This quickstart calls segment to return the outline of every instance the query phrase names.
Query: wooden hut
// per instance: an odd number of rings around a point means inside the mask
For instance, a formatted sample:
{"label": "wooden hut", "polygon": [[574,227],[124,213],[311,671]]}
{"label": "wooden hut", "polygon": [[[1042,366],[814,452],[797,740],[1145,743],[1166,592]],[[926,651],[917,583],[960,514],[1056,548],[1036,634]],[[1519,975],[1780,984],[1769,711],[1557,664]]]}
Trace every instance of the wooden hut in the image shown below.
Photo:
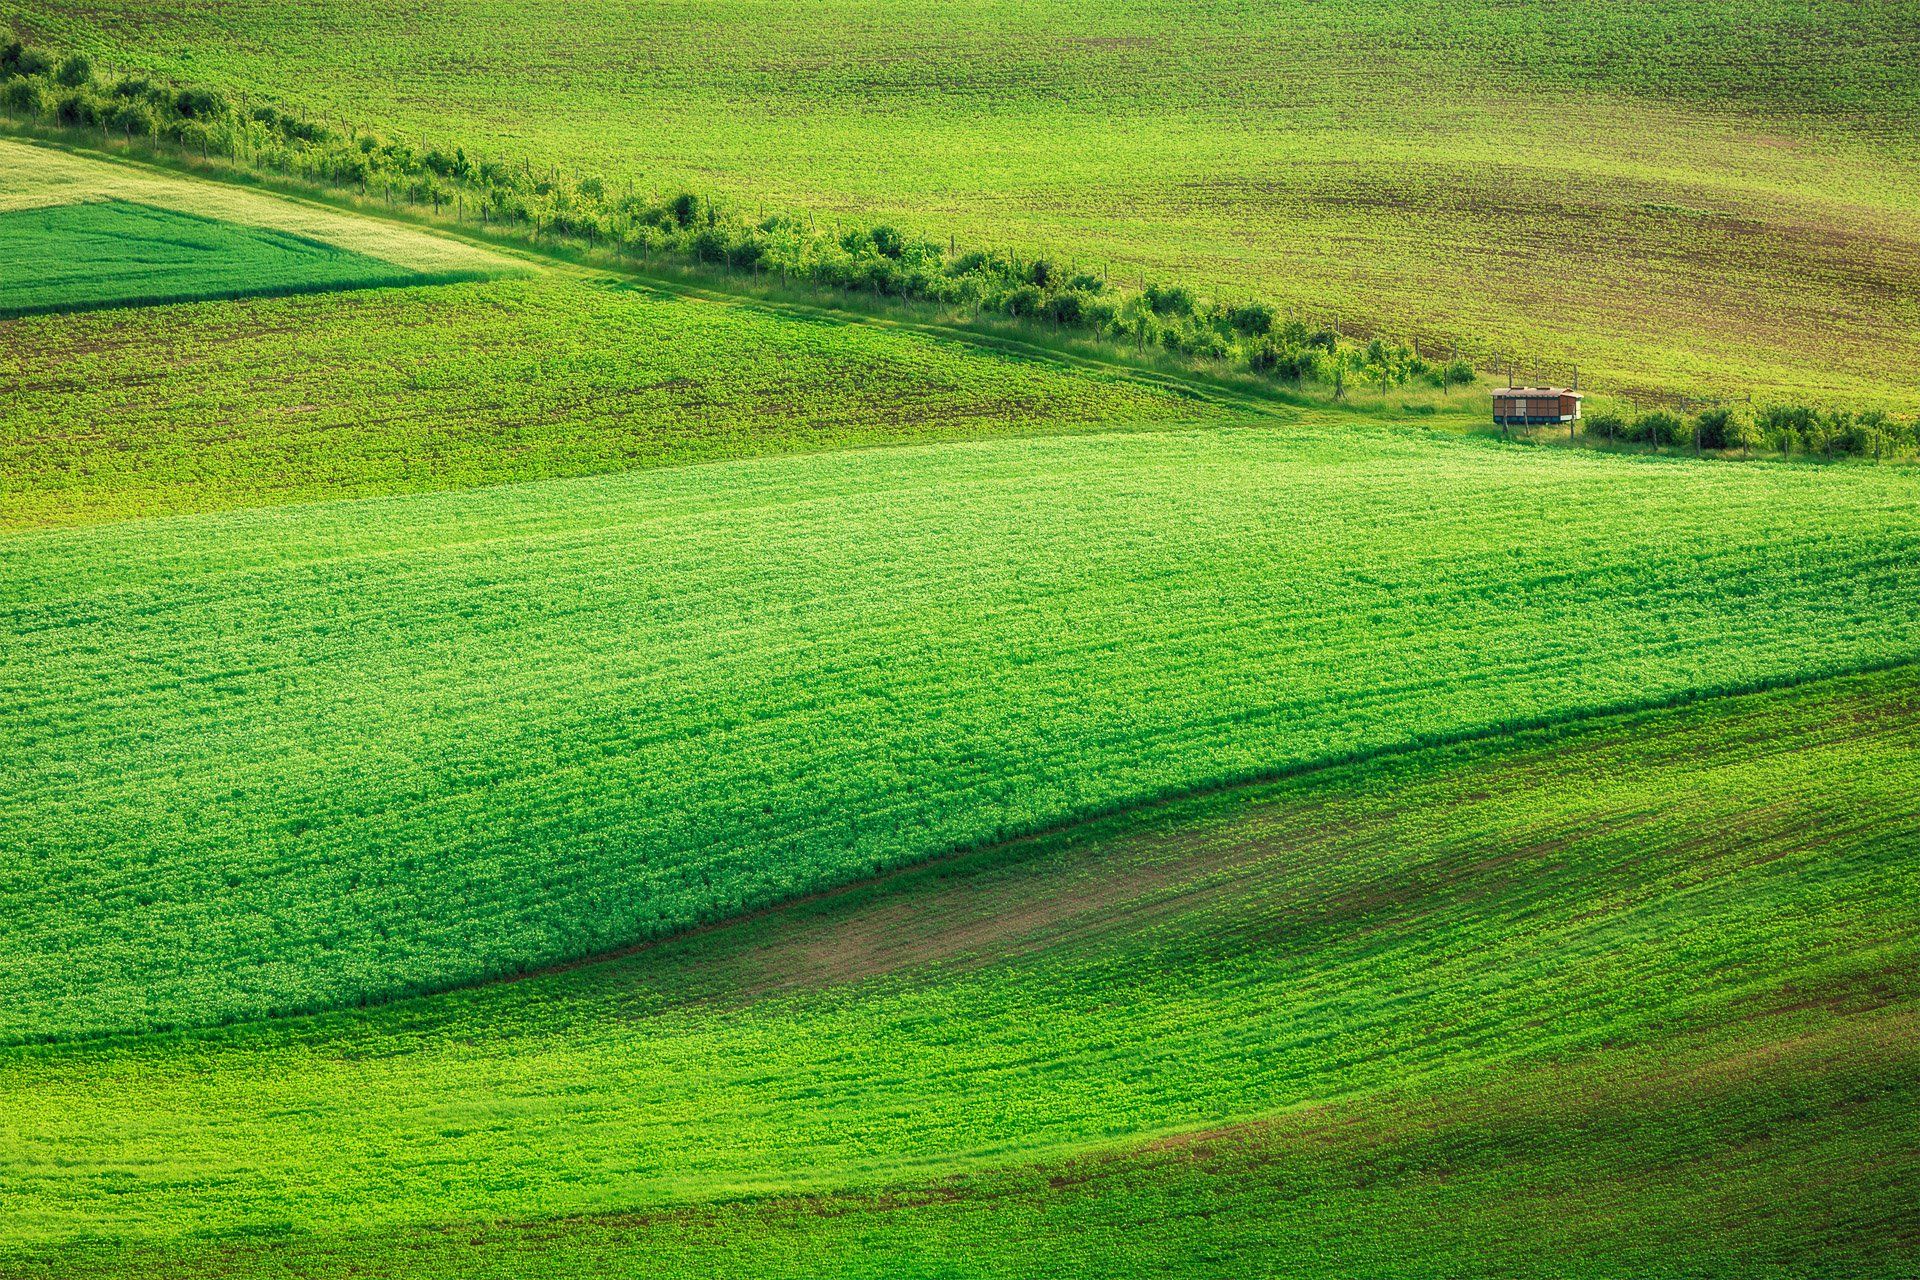
{"label": "wooden hut", "polygon": [[1580,418],[1582,393],[1573,389],[1557,387],[1509,387],[1495,389],[1493,393],[1493,414],[1495,424],[1504,427],[1573,423]]}

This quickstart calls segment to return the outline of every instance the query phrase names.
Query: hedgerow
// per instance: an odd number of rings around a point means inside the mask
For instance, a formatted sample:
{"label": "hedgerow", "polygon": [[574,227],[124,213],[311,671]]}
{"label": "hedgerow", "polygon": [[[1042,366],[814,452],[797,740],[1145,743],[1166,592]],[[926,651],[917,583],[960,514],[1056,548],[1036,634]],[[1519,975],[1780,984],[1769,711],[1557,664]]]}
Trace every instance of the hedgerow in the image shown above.
{"label": "hedgerow", "polygon": [[1751,456],[1758,451],[1777,451],[1783,459],[1797,454],[1834,460],[1843,457],[1880,459],[1911,455],[1920,450],[1920,418],[1899,420],[1880,410],[1824,409],[1802,404],[1771,404],[1750,413],[1731,406],[1711,406],[1688,417],[1669,409],[1655,409],[1630,417],[1607,409],[1587,416],[1582,423],[1586,436],[1612,444],[1618,441],[1651,446],[1690,446],[1696,454],[1709,450]]}

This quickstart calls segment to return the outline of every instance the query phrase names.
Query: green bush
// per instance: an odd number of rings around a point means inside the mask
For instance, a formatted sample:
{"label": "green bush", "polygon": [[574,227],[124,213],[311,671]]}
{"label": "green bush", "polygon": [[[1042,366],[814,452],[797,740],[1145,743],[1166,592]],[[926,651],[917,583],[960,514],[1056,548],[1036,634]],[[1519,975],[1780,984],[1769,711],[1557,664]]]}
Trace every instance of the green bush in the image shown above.
{"label": "green bush", "polygon": [[1233,329],[1244,336],[1259,337],[1267,334],[1273,329],[1274,317],[1272,310],[1263,303],[1252,302],[1230,309],[1226,319]]}
{"label": "green bush", "polygon": [[1048,302],[1047,309],[1049,317],[1057,324],[1065,326],[1078,326],[1084,318],[1085,310],[1081,295],[1071,290],[1053,294]]}
{"label": "green bush", "polygon": [[54,75],[55,84],[69,88],[77,88],[89,85],[93,77],[91,64],[85,57],[78,55],[71,55],[61,61]]}
{"label": "green bush", "polygon": [[1756,423],[1764,444],[1779,451],[1784,456],[1789,456],[1797,447],[1804,447],[1805,440],[1814,431],[1818,414],[1804,406],[1790,405],[1771,405],[1763,408],[1758,416]]}
{"label": "green bush", "polygon": [[1147,304],[1155,315],[1163,317],[1181,317],[1190,316],[1194,309],[1193,295],[1185,287],[1156,284],[1147,285],[1144,294]]}
{"label": "green bush", "polygon": [[0,47],[0,80],[41,75],[48,71],[48,64],[42,55],[26,47],[17,39]]}
{"label": "green bush", "polygon": [[1022,285],[1007,293],[1002,308],[1007,314],[1017,317],[1034,317],[1039,315],[1045,303],[1045,296],[1036,285]]}
{"label": "green bush", "polygon": [[1668,410],[1656,410],[1637,416],[1622,437],[1634,443],[1645,443],[1657,447],[1678,442],[1686,436],[1685,426],[1677,415]]}
{"label": "green bush", "polygon": [[1584,430],[1589,437],[1603,439],[1609,444],[1627,436],[1628,426],[1624,419],[1617,413],[1603,411],[1584,417]]}
{"label": "green bush", "polygon": [[1735,416],[1732,410],[1724,407],[1714,407],[1702,411],[1695,416],[1693,424],[1693,438],[1698,447],[1705,449],[1724,449],[1730,447]]}

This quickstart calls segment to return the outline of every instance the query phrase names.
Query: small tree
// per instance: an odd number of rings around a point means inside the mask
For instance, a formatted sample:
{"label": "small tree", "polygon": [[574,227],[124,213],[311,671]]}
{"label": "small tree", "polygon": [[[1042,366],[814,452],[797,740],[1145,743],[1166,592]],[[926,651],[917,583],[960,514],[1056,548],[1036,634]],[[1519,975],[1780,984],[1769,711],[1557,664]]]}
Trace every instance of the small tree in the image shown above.
{"label": "small tree", "polygon": [[1822,428],[1821,441],[1825,455],[1831,462],[1836,452],[1851,452],[1855,442],[1855,424],[1853,415],[1850,411],[1837,410],[1821,416]]}
{"label": "small tree", "polygon": [[1803,424],[1811,416],[1808,410],[1797,406],[1771,405],[1762,409],[1756,421],[1758,429],[1764,440],[1771,442],[1777,446],[1783,459],[1790,456]]}
{"label": "small tree", "polygon": [[1361,353],[1350,349],[1339,349],[1327,357],[1326,366],[1331,376],[1335,402],[1342,402],[1345,398],[1346,386],[1349,375],[1361,369],[1364,363]]}
{"label": "small tree", "polygon": [[1831,417],[1815,412],[1808,412],[1799,426],[1799,433],[1805,451],[1810,454],[1818,452],[1830,460],[1832,455],[1834,421]]}
{"label": "small tree", "polygon": [[1132,334],[1135,339],[1137,352],[1143,352],[1148,341],[1155,337],[1150,331],[1155,325],[1155,318],[1149,301],[1144,294],[1133,294],[1124,298],[1119,308],[1116,323],[1120,332]]}
{"label": "small tree", "polygon": [[1878,410],[1868,410],[1859,414],[1853,427],[1859,442],[1855,451],[1863,455],[1870,453],[1876,463],[1881,461],[1883,454],[1891,440],[1892,424],[1885,414]]}
{"label": "small tree", "polygon": [[[178,91],[174,96],[173,107],[176,114],[189,119],[202,120],[218,119],[228,114],[228,106],[224,97],[214,90],[202,87],[193,87]],[[291,128],[283,115],[281,119],[282,132],[291,137],[301,131]]]}
{"label": "small tree", "polygon": [[0,80],[41,75],[49,69],[45,58],[33,49],[25,47],[19,40],[13,40],[0,49]]}
{"label": "small tree", "polygon": [[1293,345],[1280,348],[1274,368],[1276,375],[1287,378],[1298,391],[1305,379],[1315,373],[1319,357],[1315,349]]}
{"label": "small tree", "polygon": [[55,73],[55,83],[68,88],[79,88],[89,84],[92,78],[92,68],[89,60],[83,56],[76,54],[63,59]]}
{"label": "small tree", "polygon": [[110,118],[110,125],[130,143],[135,137],[146,137],[154,131],[155,123],[150,109],[143,103],[135,101],[121,101],[113,108]]}
{"label": "small tree", "polygon": [[1633,439],[1649,442],[1653,451],[1657,453],[1662,443],[1676,442],[1681,439],[1685,429],[1680,419],[1668,410],[1655,410],[1638,417],[1633,428]]}
{"label": "small tree", "polygon": [[53,115],[56,123],[64,127],[75,128],[94,123],[96,117],[91,99],[78,92],[68,92],[58,97],[54,104]]}
{"label": "small tree", "polygon": [[1626,425],[1618,413],[1603,411],[1586,418],[1586,431],[1589,436],[1604,436],[1608,447],[1614,446],[1616,437],[1624,431]]}
{"label": "small tree", "polygon": [[1379,385],[1383,407],[1391,388],[1404,383],[1405,371],[1403,364],[1396,358],[1396,352],[1375,340],[1366,351],[1365,364],[1369,379]]}
{"label": "small tree", "polygon": [[1702,449],[1724,449],[1730,447],[1730,434],[1735,415],[1731,410],[1725,407],[1714,407],[1702,411],[1694,417],[1693,428],[1696,453]]}
{"label": "small tree", "polygon": [[1744,416],[1736,414],[1731,417],[1727,425],[1725,439],[1727,447],[1740,449],[1743,457],[1750,458],[1754,447],[1763,442],[1762,434],[1756,422]]}
{"label": "small tree", "polygon": [[27,79],[15,79],[0,87],[0,101],[4,103],[10,121],[17,114],[31,118],[40,114],[43,108],[42,92],[37,84]]}
{"label": "small tree", "polygon": [[1475,372],[1471,363],[1463,358],[1457,357],[1439,368],[1439,380],[1443,395],[1449,393],[1452,387],[1470,385],[1474,380]]}
{"label": "small tree", "polygon": [[1250,302],[1227,311],[1227,320],[1231,327],[1239,333],[1248,337],[1260,337],[1269,334],[1273,328],[1274,318],[1272,310],[1260,302]]}
{"label": "small tree", "polygon": [[1039,289],[1032,285],[1020,285],[1007,294],[1003,306],[1007,314],[1022,318],[1031,318],[1039,315],[1045,303],[1045,297]]}
{"label": "small tree", "polygon": [[1191,293],[1183,287],[1148,284],[1142,296],[1155,315],[1165,317],[1189,316],[1193,313],[1194,301]]}

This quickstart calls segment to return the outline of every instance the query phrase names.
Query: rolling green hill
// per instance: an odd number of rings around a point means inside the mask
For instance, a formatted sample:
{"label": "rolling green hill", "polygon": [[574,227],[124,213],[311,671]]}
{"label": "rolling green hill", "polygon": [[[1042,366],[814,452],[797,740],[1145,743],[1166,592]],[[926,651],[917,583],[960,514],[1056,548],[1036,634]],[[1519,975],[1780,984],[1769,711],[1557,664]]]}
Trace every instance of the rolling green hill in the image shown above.
{"label": "rolling green hill", "polygon": [[18,533],[0,540],[0,712],[14,729],[0,759],[0,840],[22,855],[0,870],[9,987],[0,1032],[13,1037],[201,1022],[360,1001],[499,976],[651,938],[903,863],[1178,792],[1418,742],[1913,656],[1920,637],[1920,477],[1891,467],[1812,470],[1525,450],[1341,422],[1328,426],[1065,437],[782,457],[479,490]]}
{"label": "rolling green hill", "polygon": [[1568,362],[1606,389],[1804,395],[1911,408],[1920,331],[1920,36],[1916,4],[1791,0],[1505,4],[1477,0],[1143,3],[1138,0],[1007,0],[952,9],[915,0],[671,0],[544,7],[471,0],[434,7],[342,3],[105,4],[4,0],[0,20],[58,46],[300,104],[315,113],[548,165],[588,167],[663,188],[686,184],[758,206],[807,208],[824,217],[879,214],[942,236],[1195,279],[1226,292],[1257,290],[1317,315]]}
{"label": "rolling green hill", "polygon": [[100,1044],[0,1050],[0,1174],[8,1212],[0,1273],[331,1276],[846,1275],[1902,1276],[1912,1260],[1920,882],[1910,853],[1920,833],[1915,675],[1904,670],[1365,762],[1109,820],[1085,830],[931,866],[599,965],[366,1011]]}

